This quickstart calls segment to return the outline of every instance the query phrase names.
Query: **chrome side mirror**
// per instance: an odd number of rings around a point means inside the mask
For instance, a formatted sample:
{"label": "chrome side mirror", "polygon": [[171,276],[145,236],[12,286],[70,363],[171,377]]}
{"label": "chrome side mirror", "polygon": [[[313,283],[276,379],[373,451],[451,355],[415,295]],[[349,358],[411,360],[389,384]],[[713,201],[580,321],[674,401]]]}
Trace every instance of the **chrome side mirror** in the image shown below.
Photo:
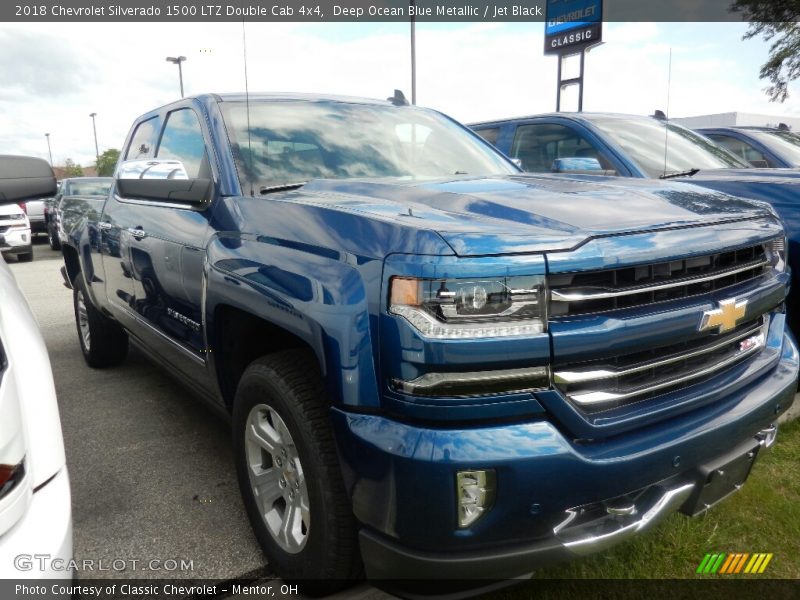
{"label": "chrome side mirror", "polygon": [[177,160],[155,159],[124,161],[118,166],[115,178],[115,193],[120,199],[125,200],[168,203],[178,207],[203,210],[209,206],[214,196],[214,183],[212,179],[204,178],[190,179],[182,162]]}
{"label": "chrome side mirror", "polygon": [[121,162],[117,169],[116,179],[141,179],[188,180],[189,178],[185,168],[182,162],[178,160],[168,159],[147,159],[143,160],[133,160]]}

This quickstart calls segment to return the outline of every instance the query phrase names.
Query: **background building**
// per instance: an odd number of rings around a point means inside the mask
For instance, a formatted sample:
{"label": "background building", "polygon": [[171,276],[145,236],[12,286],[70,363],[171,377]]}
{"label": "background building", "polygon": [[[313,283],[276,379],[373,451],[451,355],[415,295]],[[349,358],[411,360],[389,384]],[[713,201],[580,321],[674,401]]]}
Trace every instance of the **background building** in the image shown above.
{"label": "background building", "polygon": [[792,131],[800,131],[800,118],[796,117],[766,115],[760,114],[737,112],[722,113],[670,119],[675,122],[692,129],[703,127],[761,126],[776,127],[781,123],[788,125]]}

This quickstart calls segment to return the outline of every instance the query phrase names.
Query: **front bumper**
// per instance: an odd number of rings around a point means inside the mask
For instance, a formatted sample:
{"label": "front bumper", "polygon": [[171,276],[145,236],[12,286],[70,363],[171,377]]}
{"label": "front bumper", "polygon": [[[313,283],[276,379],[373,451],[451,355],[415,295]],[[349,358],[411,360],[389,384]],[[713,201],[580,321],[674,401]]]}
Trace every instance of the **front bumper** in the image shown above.
{"label": "front bumper", "polygon": [[33,493],[31,501],[24,516],[7,532],[0,537],[0,579],[72,579],[72,571],[66,568],[73,557],[71,501],[68,472],[65,466],[50,480]]}
{"label": "front bumper", "polygon": [[[361,524],[360,543],[367,575],[374,579],[419,578],[494,579],[517,577],[547,563],[602,550],[659,521],[664,516],[686,505],[698,493],[702,470],[748,445],[758,445],[758,434],[770,426],[790,406],[795,392],[799,361],[797,347],[789,336],[784,337],[779,363],[772,370],[720,401],[674,418],[601,441],[577,443],[565,437],[559,427],[546,419],[533,422],[454,429],[432,429],[401,423],[379,416],[347,413],[334,408],[333,417],[347,488],[352,498],[354,513]],[[498,493],[493,507],[469,528],[457,529],[455,472],[470,469],[495,469]],[[619,527],[607,529],[608,535],[598,535],[589,528],[562,529],[572,510],[614,499],[646,489],[637,517],[621,518]]]}
{"label": "front bumper", "polygon": [[13,254],[32,252],[32,245],[31,230],[27,228],[12,228],[0,235],[0,252]]}

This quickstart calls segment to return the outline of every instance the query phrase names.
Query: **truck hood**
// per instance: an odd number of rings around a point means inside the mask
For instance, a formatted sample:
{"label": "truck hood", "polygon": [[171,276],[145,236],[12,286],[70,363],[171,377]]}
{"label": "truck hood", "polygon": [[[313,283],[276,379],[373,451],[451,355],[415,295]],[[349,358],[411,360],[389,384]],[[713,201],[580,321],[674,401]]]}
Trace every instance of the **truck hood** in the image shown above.
{"label": "truck hood", "polygon": [[770,217],[770,213],[764,207],[722,192],[689,185],[646,180],[591,176],[573,177],[526,175],[482,178],[464,176],[426,181],[388,180],[314,180],[297,192],[302,202],[328,205],[437,232],[458,255],[484,255],[569,250],[594,237],[703,225],[726,221]]}

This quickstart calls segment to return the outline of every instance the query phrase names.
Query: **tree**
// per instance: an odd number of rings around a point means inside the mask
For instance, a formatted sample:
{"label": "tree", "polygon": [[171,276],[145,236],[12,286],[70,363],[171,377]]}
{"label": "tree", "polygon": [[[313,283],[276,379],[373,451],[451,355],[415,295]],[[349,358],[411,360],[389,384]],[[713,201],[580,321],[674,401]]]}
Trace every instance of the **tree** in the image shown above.
{"label": "tree", "polygon": [[743,39],[749,39],[761,35],[766,42],[772,40],[768,61],[761,66],[759,77],[770,81],[771,85],[765,90],[772,101],[784,102],[789,97],[788,84],[800,76],[800,13],[800,2],[796,0],[735,0],[731,7],[732,11],[742,13],[745,19],[751,22]]}
{"label": "tree", "polygon": [[96,162],[97,176],[112,176],[114,172],[120,153],[120,151],[116,149],[108,149],[99,156]]}
{"label": "tree", "polygon": [[65,177],[81,177],[84,175],[83,170],[81,166],[76,164],[71,158],[67,158],[65,162],[64,171],[65,169]]}

